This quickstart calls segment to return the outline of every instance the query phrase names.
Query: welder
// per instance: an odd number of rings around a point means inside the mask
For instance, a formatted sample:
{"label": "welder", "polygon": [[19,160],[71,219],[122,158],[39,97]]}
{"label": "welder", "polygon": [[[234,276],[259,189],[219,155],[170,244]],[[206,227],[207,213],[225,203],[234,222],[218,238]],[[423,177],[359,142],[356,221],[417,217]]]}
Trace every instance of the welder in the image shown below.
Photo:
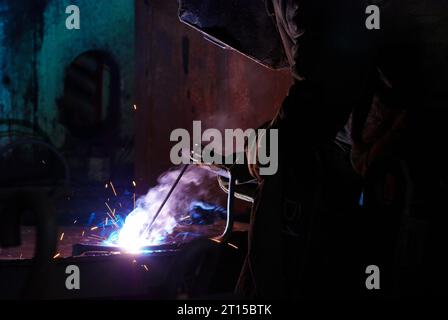
{"label": "welder", "polygon": [[[295,81],[270,127],[279,129],[279,170],[275,175],[261,177],[256,166],[249,168],[260,182],[253,209],[248,254],[237,288],[241,296],[257,298],[291,298],[317,296],[328,293],[334,297],[347,285],[361,290],[363,270],[359,268],[361,260],[350,260],[350,247],[353,255],[362,255],[354,244],[361,239],[365,224],[356,222],[356,216],[341,216],[347,206],[338,202],[339,197],[349,200],[356,194],[356,179],[346,167],[344,152],[340,152],[335,145],[350,149],[350,145],[361,146],[363,130],[379,80],[391,84],[400,110],[399,127],[406,128],[396,149],[388,154],[407,163],[414,187],[431,182],[431,190],[440,195],[446,191],[446,177],[439,173],[443,170],[442,159],[428,160],[421,152],[435,150],[443,140],[444,135],[440,118],[446,114],[447,96],[440,83],[446,83],[448,62],[443,57],[447,50],[447,5],[434,0],[419,4],[414,1],[364,1],[354,0],[332,1],[267,0],[268,7],[276,22],[290,66]],[[379,7],[381,14],[381,30],[366,29],[366,9],[371,3]],[[372,149],[368,146],[362,156],[355,147],[354,163],[366,167],[359,172],[365,175],[374,162],[374,157],[361,164],[356,162]],[[375,211],[372,216],[374,227],[366,233],[380,239],[381,224],[389,222],[382,218],[376,221]],[[418,189],[418,198],[427,204],[433,200],[430,194]],[[324,170],[335,159],[341,159],[341,165],[335,170]],[[432,213],[430,225],[436,227],[443,217]],[[347,123],[351,123],[351,141],[342,134]],[[350,228],[359,230],[348,235],[343,233],[350,230],[341,221],[350,223]],[[421,173],[433,163],[430,176]],[[347,274],[359,277],[349,284]],[[328,200],[329,190],[336,192],[332,199]],[[342,251],[331,253],[344,245],[348,246]],[[430,261],[439,261],[433,254]],[[331,156],[329,161],[325,161],[326,154]],[[412,208],[421,214],[421,208]],[[338,257],[343,267],[338,267]],[[333,171],[338,173],[329,179]]]}

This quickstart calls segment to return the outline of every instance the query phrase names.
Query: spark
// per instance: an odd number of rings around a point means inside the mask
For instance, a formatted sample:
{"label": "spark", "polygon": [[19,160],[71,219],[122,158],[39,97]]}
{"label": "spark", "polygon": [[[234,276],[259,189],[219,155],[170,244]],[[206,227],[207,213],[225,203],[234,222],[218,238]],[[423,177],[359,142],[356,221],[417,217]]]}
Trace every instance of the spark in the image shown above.
{"label": "spark", "polygon": [[231,243],[228,243],[229,246],[235,248],[237,251],[239,248],[237,246]]}
{"label": "spark", "polygon": [[62,241],[64,237],[65,233],[63,232],[60,237],[60,241]]}
{"label": "spark", "polygon": [[119,227],[114,218],[116,216],[112,217],[109,213],[110,212],[106,212],[106,214],[110,217],[113,224],[118,228],[119,228]]}
{"label": "spark", "polygon": [[62,255],[59,253],[58,253],[52,258],[55,259],[56,259]]}
{"label": "spark", "polygon": [[211,241],[215,242],[220,244],[222,242],[219,240],[214,238],[210,238]]}
{"label": "spark", "polygon": [[134,110],[137,110],[137,105],[135,103],[133,106]]}
{"label": "spark", "polygon": [[105,202],[105,204],[112,215],[112,216],[108,213],[106,212],[111,219],[112,223],[118,228],[119,227],[117,223],[116,224],[116,219],[117,219],[115,215],[116,210],[114,208],[113,211],[107,202]]}
{"label": "spark", "polygon": [[97,230],[99,228],[96,226],[92,228],[91,227],[91,231]]}
{"label": "spark", "polygon": [[82,232],[82,237],[84,237],[85,233],[85,231]]}
{"label": "spark", "polygon": [[117,193],[115,188],[112,182],[110,182],[111,187],[115,196],[117,197]]}
{"label": "spark", "polygon": [[96,240],[100,239],[98,240],[104,240],[104,237],[101,237],[93,234],[88,236],[92,239]]}
{"label": "spark", "polygon": [[142,265],[142,268],[143,266],[148,273],[149,271],[149,270],[147,266],[148,265]]}
{"label": "spark", "polygon": [[135,264],[136,262],[137,264],[137,260],[135,258],[132,262]]}
{"label": "spark", "polygon": [[21,260],[23,256],[23,254],[21,252],[19,259]]}
{"label": "spark", "polygon": [[109,211],[112,215],[115,219],[115,210],[112,210],[108,203],[106,201],[105,204]]}
{"label": "spark", "polygon": [[134,192],[133,197],[133,204],[135,210],[136,207],[136,195]]}
{"label": "spark", "polygon": [[76,221],[75,219],[73,224],[76,224],[77,223],[77,219]]}
{"label": "spark", "polygon": [[105,187],[106,190],[108,188],[108,184],[106,182]]}
{"label": "spark", "polygon": [[108,217],[106,217],[105,222],[105,226],[109,225],[108,224]]}
{"label": "spark", "polygon": [[[175,204],[168,203],[165,208],[161,211],[168,198],[164,195],[170,184],[172,189],[171,181],[177,174],[174,170],[155,187],[150,189],[146,195],[137,200],[137,196],[136,191],[129,195],[132,199],[134,209],[127,215],[122,227],[121,224],[118,232],[114,232],[106,241],[106,243],[118,246],[124,249],[128,253],[140,253],[143,247],[160,244],[165,241],[167,236],[171,235],[178,222],[174,215],[171,211],[174,210]],[[161,218],[154,223],[161,212]],[[130,180],[131,183],[136,181],[135,180]]]}

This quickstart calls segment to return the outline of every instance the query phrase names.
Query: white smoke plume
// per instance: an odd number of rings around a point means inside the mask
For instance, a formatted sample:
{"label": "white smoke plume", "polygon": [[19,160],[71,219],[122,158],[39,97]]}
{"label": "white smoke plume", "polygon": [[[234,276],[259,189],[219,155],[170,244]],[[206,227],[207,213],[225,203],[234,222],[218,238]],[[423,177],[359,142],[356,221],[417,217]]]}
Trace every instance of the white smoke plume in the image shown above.
{"label": "white smoke plume", "polygon": [[191,203],[194,201],[202,201],[212,203],[219,205],[224,205],[222,195],[217,187],[216,175],[204,169],[190,166],[185,173],[179,183],[149,231],[148,228],[161,204],[170,190],[182,169],[174,169],[166,172],[158,178],[158,185],[149,190],[147,194],[139,198],[136,203],[136,207],[127,217],[125,223],[113,244],[117,245],[130,252],[138,252],[142,247],[160,244],[175,230],[179,220],[187,214]]}

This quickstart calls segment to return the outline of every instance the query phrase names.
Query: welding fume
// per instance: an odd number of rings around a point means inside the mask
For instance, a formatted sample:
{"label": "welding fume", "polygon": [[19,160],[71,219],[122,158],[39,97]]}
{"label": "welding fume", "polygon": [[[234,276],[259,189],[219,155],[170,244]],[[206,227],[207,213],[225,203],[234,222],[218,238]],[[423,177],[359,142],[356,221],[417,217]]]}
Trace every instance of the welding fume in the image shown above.
{"label": "welding fume", "polygon": [[446,232],[447,160],[443,149],[446,139],[448,60],[448,5],[439,0],[413,1],[190,0],[164,1],[105,0],[68,2],[60,0],[0,0],[0,300],[138,300],[168,316],[230,317],[259,316],[274,317],[297,305],[294,301],[343,299],[369,302],[438,298],[444,295]]}

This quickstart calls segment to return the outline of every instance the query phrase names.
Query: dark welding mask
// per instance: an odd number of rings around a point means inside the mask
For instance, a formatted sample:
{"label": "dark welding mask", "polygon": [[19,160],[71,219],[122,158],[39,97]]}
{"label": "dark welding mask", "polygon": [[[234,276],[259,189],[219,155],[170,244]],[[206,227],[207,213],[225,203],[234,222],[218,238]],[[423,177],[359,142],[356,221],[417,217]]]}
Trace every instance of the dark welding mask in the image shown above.
{"label": "dark welding mask", "polygon": [[267,67],[274,69],[278,69],[288,67],[288,63],[286,57],[282,44],[281,38],[276,27],[271,0],[244,0],[244,6],[237,0],[179,0],[179,17],[182,22],[194,28],[202,33],[206,39],[225,49],[232,49]]}

